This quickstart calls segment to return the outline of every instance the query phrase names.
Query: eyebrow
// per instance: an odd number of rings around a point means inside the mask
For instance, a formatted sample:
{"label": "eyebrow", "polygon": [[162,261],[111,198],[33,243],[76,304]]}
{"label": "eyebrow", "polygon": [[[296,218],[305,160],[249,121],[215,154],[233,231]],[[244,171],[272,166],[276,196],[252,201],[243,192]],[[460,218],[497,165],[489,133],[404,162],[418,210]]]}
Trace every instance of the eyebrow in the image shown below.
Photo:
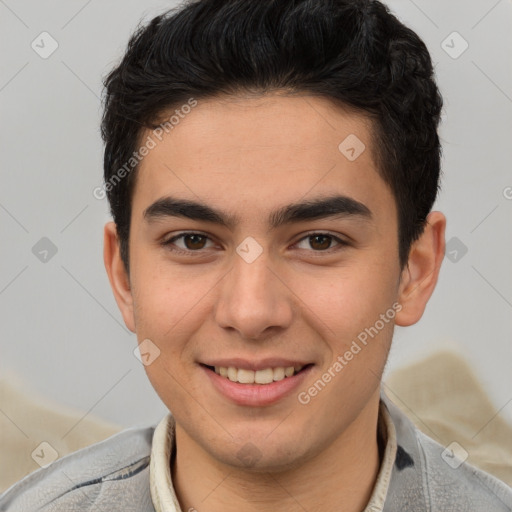
{"label": "eyebrow", "polygon": [[[317,198],[284,206],[270,213],[268,222],[271,229],[275,229],[281,226],[304,221],[328,218],[357,218],[369,221],[372,219],[372,212],[366,205],[350,197],[342,195],[334,195],[335,196]],[[231,230],[239,223],[239,218],[235,215],[228,214],[203,203],[167,196],[157,200],[143,211],[143,217],[148,223],[170,217],[177,217],[217,224],[226,227]]]}

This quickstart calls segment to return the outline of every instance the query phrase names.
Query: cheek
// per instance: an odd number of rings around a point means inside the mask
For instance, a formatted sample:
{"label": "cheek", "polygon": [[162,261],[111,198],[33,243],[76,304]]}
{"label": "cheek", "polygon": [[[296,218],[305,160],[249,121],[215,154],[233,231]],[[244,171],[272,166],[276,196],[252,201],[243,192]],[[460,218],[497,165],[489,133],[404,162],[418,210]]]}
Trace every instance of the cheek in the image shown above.
{"label": "cheek", "polygon": [[360,264],[348,266],[344,268],[328,269],[323,274],[303,275],[295,281],[294,291],[301,298],[304,305],[303,311],[315,324],[315,329],[326,334],[327,338],[343,340],[357,335],[361,330],[374,324],[392,305],[396,298],[398,289],[396,282],[399,274],[389,265],[382,261],[371,262],[368,259]]}
{"label": "cheek", "polygon": [[[188,417],[196,417],[201,414],[201,410],[197,411],[197,399],[193,397],[200,397],[200,393],[195,386],[187,380],[186,375],[169,365],[167,354],[162,356],[154,361],[151,365],[145,367],[146,374],[153,388],[163,402],[179,421],[186,422]],[[204,418],[205,424],[208,420]]]}
{"label": "cheek", "polygon": [[[149,379],[161,397],[166,403],[184,387],[190,391],[193,383],[187,381],[187,375],[193,371],[195,356],[195,343],[191,342],[196,332],[200,329],[211,307],[211,292],[213,285],[209,279],[192,279],[181,274],[164,269],[157,265],[145,275],[139,274],[135,281],[133,293],[137,335],[139,343],[147,338],[158,347],[159,355],[153,364],[145,367]],[[162,393],[170,394],[164,400]]]}
{"label": "cheek", "polygon": [[144,265],[140,265],[134,272],[132,289],[134,300],[134,310],[137,326],[137,334],[141,336],[163,340],[173,335],[176,330],[183,327],[195,313],[210,287],[207,279],[196,279],[188,277],[164,264],[153,261],[147,261]]}

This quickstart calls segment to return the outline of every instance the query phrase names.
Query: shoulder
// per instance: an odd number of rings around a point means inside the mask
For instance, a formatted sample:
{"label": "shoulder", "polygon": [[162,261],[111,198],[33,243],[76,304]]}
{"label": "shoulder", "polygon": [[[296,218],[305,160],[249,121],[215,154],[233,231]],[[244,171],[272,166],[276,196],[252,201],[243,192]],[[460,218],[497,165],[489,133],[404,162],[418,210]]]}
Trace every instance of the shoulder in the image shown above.
{"label": "shoulder", "polygon": [[453,503],[455,496],[458,500],[458,510],[477,511],[483,510],[504,511],[512,511],[512,489],[503,482],[488,473],[473,466],[465,461],[467,455],[463,448],[454,443],[448,447],[444,447],[417,429],[416,435],[422,454],[426,486],[431,501],[436,504],[436,510],[451,510],[447,506]]}
{"label": "shoulder", "polygon": [[464,452],[457,454],[456,445],[445,447],[423,433],[393,404],[387,398],[383,397],[396,429],[397,453],[389,491],[389,502],[393,506],[388,510],[410,510],[410,508],[400,508],[404,503],[414,504],[413,510],[435,512],[477,512],[489,510],[508,512],[512,511],[512,489],[493,476],[463,461]]}
{"label": "shoulder", "polygon": [[70,454],[59,459],[46,468],[42,468],[28,475],[5,491],[0,497],[0,512],[34,511],[48,512],[59,510],[85,511],[92,510],[132,510],[154,512],[149,491],[149,464],[154,426],[126,429],[105,440]]}

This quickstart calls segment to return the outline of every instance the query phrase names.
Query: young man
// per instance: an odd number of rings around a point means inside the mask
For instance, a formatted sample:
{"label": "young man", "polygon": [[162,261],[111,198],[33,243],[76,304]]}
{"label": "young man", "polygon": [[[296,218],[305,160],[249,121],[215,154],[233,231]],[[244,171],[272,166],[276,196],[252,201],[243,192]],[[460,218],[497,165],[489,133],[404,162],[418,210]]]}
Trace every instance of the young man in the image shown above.
{"label": "young man", "polygon": [[418,322],[434,289],[444,254],[445,216],[432,210],[439,184],[440,150],[437,130],[442,102],[434,80],[430,57],[422,41],[375,0],[201,0],[154,19],[134,35],[120,65],[106,78],[106,100],[102,131],[105,142],[105,186],[114,220],[105,226],[105,263],[112,288],[127,327],[137,335],[149,380],[171,413],[155,428],[131,429],[62,459],[22,480],[1,497],[0,510],[199,511],[386,511],[511,511],[512,493],[504,483],[466,464],[448,465],[441,456],[444,448],[419,432],[379,389],[395,325],[407,326]]}

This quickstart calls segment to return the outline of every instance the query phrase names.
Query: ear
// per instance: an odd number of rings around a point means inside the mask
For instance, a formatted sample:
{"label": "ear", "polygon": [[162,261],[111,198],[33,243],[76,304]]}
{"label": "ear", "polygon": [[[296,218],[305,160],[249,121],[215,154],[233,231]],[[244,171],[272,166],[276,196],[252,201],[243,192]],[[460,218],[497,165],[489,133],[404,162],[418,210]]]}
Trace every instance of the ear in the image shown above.
{"label": "ear", "polygon": [[116,226],[115,222],[108,222],[104,228],[104,263],[113,292],[115,299],[122,314],[125,323],[128,329],[135,333],[135,324],[133,310],[133,300],[129,277],[126,271],[125,266],[121,258]]}
{"label": "ear", "polygon": [[395,318],[396,325],[407,326],[414,324],[419,321],[434,290],[445,253],[445,237],[446,217],[440,212],[435,211],[428,215],[425,229],[418,239],[412,244],[407,265],[402,271],[399,288],[398,301],[403,307],[397,314]]}

